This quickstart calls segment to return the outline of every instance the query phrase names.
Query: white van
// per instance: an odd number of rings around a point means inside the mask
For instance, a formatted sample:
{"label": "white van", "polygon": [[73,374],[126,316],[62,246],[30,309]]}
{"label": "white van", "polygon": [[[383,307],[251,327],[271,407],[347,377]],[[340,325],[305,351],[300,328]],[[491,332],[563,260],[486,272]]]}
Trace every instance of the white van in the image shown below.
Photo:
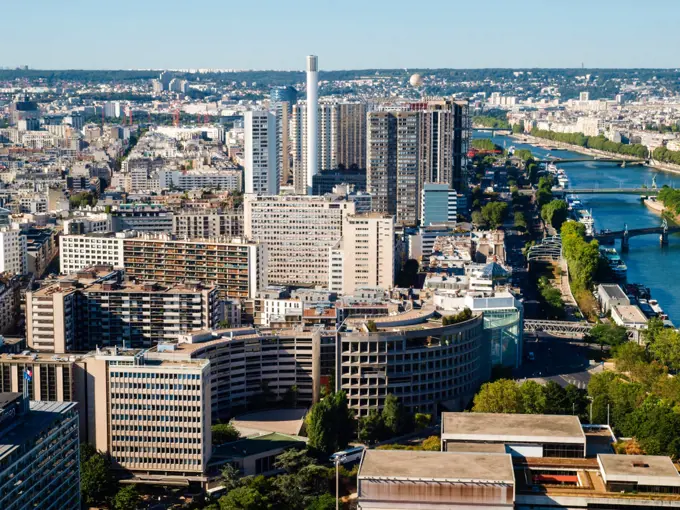
{"label": "white van", "polygon": [[340,451],[335,453],[329,457],[329,462],[335,464],[337,460],[340,464],[344,464],[360,460],[365,449],[364,445],[359,447],[351,448],[344,451]]}

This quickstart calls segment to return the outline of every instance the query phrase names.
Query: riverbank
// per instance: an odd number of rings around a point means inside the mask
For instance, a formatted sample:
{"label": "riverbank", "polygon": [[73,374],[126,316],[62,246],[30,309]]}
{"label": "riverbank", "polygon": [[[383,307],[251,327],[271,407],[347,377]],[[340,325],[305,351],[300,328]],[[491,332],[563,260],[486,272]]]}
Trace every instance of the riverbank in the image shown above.
{"label": "riverbank", "polygon": [[[509,134],[508,137],[533,145],[547,145],[594,157],[606,157],[610,158],[614,157],[621,160],[635,161],[639,159],[633,156],[607,152],[566,143],[542,138],[526,134]],[[676,174],[680,176],[680,165],[676,165],[662,162],[650,159],[648,166],[657,170]]]}
{"label": "riverbank", "polygon": [[[667,211],[665,207],[662,203],[655,199],[648,198],[643,201],[644,205],[649,209],[657,213],[662,214]],[[680,225],[680,215],[675,215],[673,220],[675,223]]]}

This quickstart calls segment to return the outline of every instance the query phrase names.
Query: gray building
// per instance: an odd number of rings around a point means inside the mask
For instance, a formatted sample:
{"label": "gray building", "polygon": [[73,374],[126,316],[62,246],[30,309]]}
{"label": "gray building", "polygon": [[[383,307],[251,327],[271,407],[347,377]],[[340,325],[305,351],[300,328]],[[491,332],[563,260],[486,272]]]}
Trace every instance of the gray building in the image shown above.
{"label": "gray building", "polygon": [[171,232],[173,227],[173,213],[163,206],[151,204],[123,204],[111,213],[113,232],[119,232],[125,230],[135,230],[141,232]]}
{"label": "gray building", "polygon": [[420,309],[413,309],[383,317],[376,317],[371,320],[347,318],[339,332],[336,344],[336,389],[346,392],[350,408],[355,409],[358,416],[367,416],[371,410],[380,410],[388,393],[397,396],[410,412],[436,413],[439,405],[455,410],[463,410],[482,383],[489,379],[490,371],[489,345],[484,334],[482,316],[478,315],[458,324],[446,325],[435,318],[434,306],[428,305]]}
{"label": "gray building", "polygon": [[50,402],[34,401],[29,404],[21,393],[0,393],[0,507],[4,510],[23,510],[29,508],[45,510],[76,510],[80,508],[79,420],[75,402]]}

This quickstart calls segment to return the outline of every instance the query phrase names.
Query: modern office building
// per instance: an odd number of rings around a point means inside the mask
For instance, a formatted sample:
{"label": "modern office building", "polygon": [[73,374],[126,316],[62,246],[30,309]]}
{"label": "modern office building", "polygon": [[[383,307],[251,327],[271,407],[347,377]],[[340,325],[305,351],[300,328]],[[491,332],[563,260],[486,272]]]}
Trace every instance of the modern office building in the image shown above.
{"label": "modern office building", "polygon": [[307,81],[306,85],[307,101],[306,105],[307,113],[307,130],[308,132],[306,148],[307,153],[306,184],[307,189],[306,193],[311,195],[311,185],[314,175],[319,171],[318,162],[318,149],[319,141],[315,135],[318,131],[318,56],[311,55],[307,57]]}
{"label": "modern office building", "polygon": [[244,120],[245,132],[245,166],[244,175],[245,193],[277,195],[280,187],[280,177],[277,165],[276,119],[274,115],[267,111],[246,111]]}
{"label": "modern office building", "polygon": [[477,390],[490,376],[488,345],[484,336],[482,315],[474,315],[468,320],[447,326],[436,316],[434,305],[426,304],[421,307],[370,319],[370,329],[366,318],[347,318],[338,332],[336,344],[336,389],[346,392],[350,408],[355,409],[358,416],[367,416],[371,410],[380,410],[388,393],[395,395],[410,412],[436,413],[439,405],[451,409],[462,410],[471,400]]}
{"label": "modern office building", "polygon": [[290,125],[292,110],[292,103],[285,101],[273,102],[269,105],[275,115],[276,125],[276,153],[277,169],[280,179],[280,186],[287,186],[292,177],[291,166],[291,148]]}
{"label": "modern office building", "polygon": [[[358,215],[346,215],[343,224],[343,238],[332,248],[329,272],[329,290],[336,291],[345,294],[354,294],[357,289],[367,287],[380,288],[387,291],[393,287],[398,265],[395,259],[395,246],[394,217],[378,213],[370,213]],[[338,260],[342,261],[340,274],[337,265]],[[340,258],[332,252],[341,251]],[[338,289],[338,281],[342,287]]]}
{"label": "modern office building", "polygon": [[83,359],[90,383],[87,389],[88,424],[96,434],[89,440],[97,449],[110,455],[114,469],[121,470],[121,476],[134,482],[175,484],[202,483],[206,481],[206,469],[212,451],[211,436],[211,397],[209,377],[210,362],[206,360],[183,360],[167,359],[162,352],[151,355],[145,351],[113,349],[99,352]]}
{"label": "modern office building", "polygon": [[18,275],[25,274],[28,270],[27,241],[25,234],[20,229],[11,227],[2,227],[0,230],[0,273],[10,273]]}
{"label": "modern office building", "polygon": [[49,510],[77,510],[81,508],[80,496],[79,420],[75,402],[27,402],[21,393],[0,393],[0,507],[4,510],[23,510],[29,508]]}
{"label": "modern office building", "polygon": [[27,346],[35,351],[60,353],[92,350],[98,346],[149,347],[161,341],[176,339],[182,334],[192,330],[216,327],[221,318],[217,287],[203,288],[199,283],[168,286],[151,282],[138,284],[124,280],[122,271],[113,269],[109,266],[84,270],[53,282],[46,282],[39,290],[26,292]]}
{"label": "modern office building", "polygon": [[290,109],[297,102],[297,98],[298,92],[294,87],[290,86],[281,86],[277,87],[272,87],[270,90],[270,104],[286,102]]}
{"label": "modern office building", "polygon": [[266,245],[268,250],[267,271],[269,282],[279,284],[298,284],[302,283],[327,286],[329,277],[328,250],[336,244],[342,236],[343,219],[346,215],[355,213],[354,203],[332,196],[245,196],[244,213],[245,237]]}
{"label": "modern office building", "polygon": [[321,332],[320,328],[308,329],[296,328],[270,329],[239,328],[217,331],[196,331],[182,336],[176,345],[159,345],[158,349],[167,359],[188,360],[209,359],[212,412],[214,419],[232,417],[235,411],[251,409],[259,403],[273,403],[289,397],[295,386],[295,399],[299,405],[310,405],[320,398],[320,364]]}
{"label": "modern office building", "polygon": [[456,191],[450,188],[449,184],[428,182],[423,184],[421,194],[421,199],[420,203],[421,207],[420,220],[422,226],[427,226],[439,224],[455,224],[457,217],[457,195]]}

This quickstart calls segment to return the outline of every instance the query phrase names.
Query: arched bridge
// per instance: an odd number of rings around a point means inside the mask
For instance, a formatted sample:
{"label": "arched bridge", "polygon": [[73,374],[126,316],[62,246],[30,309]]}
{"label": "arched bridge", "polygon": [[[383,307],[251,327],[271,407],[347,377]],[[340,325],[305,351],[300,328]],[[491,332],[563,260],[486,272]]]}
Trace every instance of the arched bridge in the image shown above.
{"label": "arched bridge", "polygon": [[627,251],[629,246],[629,238],[634,237],[648,235],[659,235],[660,243],[663,247],[668,244],[668,235],[674,233],[680,232],[680,226],[669,227],[667,221],[664,219],[660,227],[653,227],[634,229],[628,229],[626,225],[622,231],[612,231],[606,232],[602,231],[591,236],[599,241],[613,241],[617,239],[621,239],[621,245],[622,251]]}

